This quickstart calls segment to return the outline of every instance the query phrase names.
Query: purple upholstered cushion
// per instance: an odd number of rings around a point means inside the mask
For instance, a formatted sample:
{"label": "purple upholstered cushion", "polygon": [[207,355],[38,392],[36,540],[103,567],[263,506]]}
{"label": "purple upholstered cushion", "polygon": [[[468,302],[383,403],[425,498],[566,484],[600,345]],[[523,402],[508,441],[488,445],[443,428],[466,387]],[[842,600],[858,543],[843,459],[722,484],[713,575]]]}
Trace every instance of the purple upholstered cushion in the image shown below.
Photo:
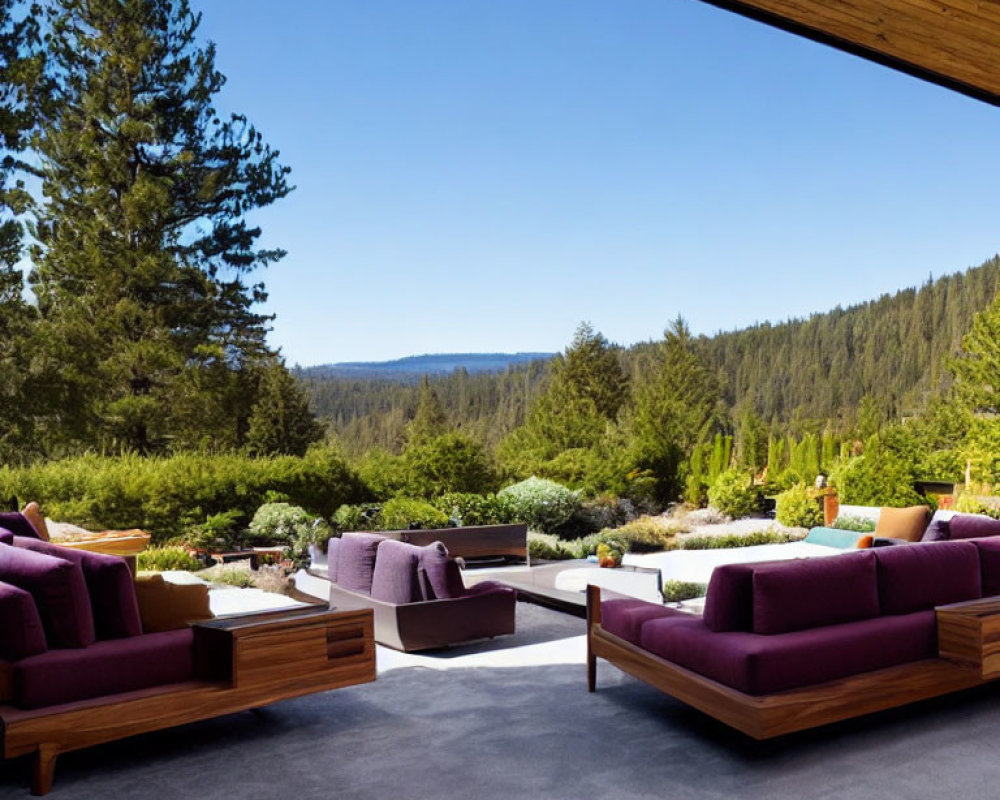
{"label": "purple upholstered cushion", "polygon": [[760,695],[817,684],[869,671],[936,656],[937,651],[935,614],[932,610],[901,616],[888,616],[772,636],[740,632],[713,633],[697,620],[683,623],[671,618],[650,620],[642,627],[641,646],[657,655],[745,693]]}
{"label": "purple upholstered cushion", "polygon": [[880,615],[874,551],[863,550],[825,558],[788,561],[759,565],[753,575],[753,631],[760,634],[779,634],[871,618]]}
{"label": "purple upholstered cushion", "polygon": [[417,575],[417,571],[420,548],[404,542],[388,539],[378,546],[371,587],[371,597],[375,599],[397,604],[404,604],[422,600],[423,598]]}
{"label": "purple upholstered cushion", "polygon": [[190,627],[176,630],[96,643],[88,648],[75,651],[55,650],[17,662],[13,668],[14,703],[27,710],[189,680],[194,676],[193,631]]}
{"label": "purple upholstered cushion", "polygon": [[931,608],[935,606],[982,597],[978,548],[972,541],[944,541],[924,545],[881,548],[876,550],[880,603],[883,614],[906,614]]}
{"label": "purple upholstered cushion", "polygon": [[949,522],[950,539],[957,539],[982,538],[1000,535],[1000,520],[996,520],[986,516],[966,514],[956,514]]}
{"label": "purple upholstered cushion", "polygon": [[716,632],[731,631],[750,631],[753,627],[753,573],[758,564],[722,564],[713,570],[707,590],[703,616],[704,624],[711,630]]}
{"label": "purple upholstered cushion", "polygon": [[90,599],[94,622],[96,638],[101,640],[141,635],[142,626],[133,576],[123,558],[60,546],[40,540],[17,536],[14,540],[15,546],[74,562],[82,569]]}
{"label": "purple upholstered cushion", "polygon": [[951,539],[950,526],[950,521],[957,515],[954,511],[940,509],[935,511],[921,539],[922,542],[941,541]]}
{"label": "purple upholstered cushion", "polygon": [[0,583],[0,658],[13,661],[45,652],[47,648],[44,630],[40,616],[30,592],[9,584]]}
{"label": "purple upholstered cushion", "polygon": [[363,532],[345,532],[341,538],[337,556],[337,582],[339,586],[349,590],[370,594],[377,550],[382,542],[388,540],[384,536]]}
{"label": "purple upholstered cushion", "polygon": [[328,540],[327,553],[327,574],[330,581],[336,583],[338,578],[339,549],[341,541],[339,537],[335,537]]}
{"label": "purple upholstered cushion", "polygon": [[427,600],[457,598],[466,594],[460,567],[456,561],[450,558],[446,546],[441,542],[434,542],[419,549],[419,572],[423,599]]}
{"label": "purple upholstered cushion", "polygon": [[989,597],[1000,595],[1000,538],[986,538],[974,540],[979,553],[982,590],[983,597]]}
{"label": "purple upholstered cushion", "polygon": [[38,533],[27,518],[21,512],[0,512],[0,527],[8,530],[16,535],[39,539]]}
{"label": "purple upholstered cushion", "polygon": [[615,599],[601,602],[601,625],[607,631],[634,644],[639,644],[642,626],[650,620],[666,617],[684,620],[693,620],[692,615],[637,599]]}
{"label": "purple upholstered cushion", "polygon": [[13,543],[14,533],[7,529],[0,526],[0,543],[9,545]]}
{"label": "purple upholstered cushion", "polygon": [[48,647],[86,647],[95,641],[94,622],[86,583],[80,565],[67,560],[8,545],[0,545],[0,580],[17,586],[31,593],[39,612],[46,634]]}

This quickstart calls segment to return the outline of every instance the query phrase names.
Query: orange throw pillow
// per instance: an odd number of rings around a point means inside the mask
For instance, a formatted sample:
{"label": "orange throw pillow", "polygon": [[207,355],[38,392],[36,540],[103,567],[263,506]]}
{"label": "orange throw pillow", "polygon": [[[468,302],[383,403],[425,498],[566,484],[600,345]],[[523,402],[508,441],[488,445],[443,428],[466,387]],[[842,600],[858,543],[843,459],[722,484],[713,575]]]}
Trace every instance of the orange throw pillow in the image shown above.
{"label": "orange throw pillow", "polygon": [[885,507],[881,508],[878,522],[874,536],[900,539],[910,542],[916,542],[920,540],[928,524],[931,512],[929,506],[922,505],[903,508],[895,508]]}
{"label": "orange throw pillow", "polygon": [[864,535],[859,538],[856,544],[856,549],[863,549],[872,548],[874,536],[871,534],[867,534],[869,535]]}

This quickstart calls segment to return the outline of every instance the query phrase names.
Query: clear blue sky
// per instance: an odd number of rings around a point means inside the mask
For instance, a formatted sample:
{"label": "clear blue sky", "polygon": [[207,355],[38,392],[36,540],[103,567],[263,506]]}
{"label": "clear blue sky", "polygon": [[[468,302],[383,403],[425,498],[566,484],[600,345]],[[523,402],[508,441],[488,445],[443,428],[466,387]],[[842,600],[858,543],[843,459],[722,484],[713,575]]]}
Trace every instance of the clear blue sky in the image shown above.
{"label": "clear blue sky", "polygon": [[561,351],[582,319],[622,345],[656,338],[679,313],[698,334],[785,319],[868,299],[979,263],[1000,250],[1000,109],[692,0],[289,0],[193,0],[204,15],[201,34],[218,45],[217,65],[229,78],[217,107],[246,113],[292,168],[296,192],[253,217],[265,230],[264,245],[285,247],[290,255],[263,274],[276,320],[271,340],[292,364],[384,359],[431,352]]}

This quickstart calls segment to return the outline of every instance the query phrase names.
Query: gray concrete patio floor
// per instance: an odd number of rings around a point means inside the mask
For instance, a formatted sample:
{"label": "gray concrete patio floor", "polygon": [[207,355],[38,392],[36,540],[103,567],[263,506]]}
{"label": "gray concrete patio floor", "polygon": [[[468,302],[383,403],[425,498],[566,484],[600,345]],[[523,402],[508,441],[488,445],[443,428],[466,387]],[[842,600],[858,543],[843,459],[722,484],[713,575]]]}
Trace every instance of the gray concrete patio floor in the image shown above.
{"label": "gray concrete patio floor", "polygon": [[[597,799],[769,798],[795,800],[806,798],[993,798],[1000,794],[1000,760],[996,756],[1000,716],[1000,690],[991,687],[765,743],[755,743],[602,662],[596,695],[585,691],[582,620],[519,602],[518,635],[438,653],[410,657],[379,649],[380,673],[375,683],[288,701],[263,709],[133,738],[60,757],[53,797],[63,799],[106,797],[169,800],[173,798],[333,798],[391,800],[402,797],[483,800],[506,798]],[[30,763],[23,758],[0,766],[0,797],[26,797]]]}

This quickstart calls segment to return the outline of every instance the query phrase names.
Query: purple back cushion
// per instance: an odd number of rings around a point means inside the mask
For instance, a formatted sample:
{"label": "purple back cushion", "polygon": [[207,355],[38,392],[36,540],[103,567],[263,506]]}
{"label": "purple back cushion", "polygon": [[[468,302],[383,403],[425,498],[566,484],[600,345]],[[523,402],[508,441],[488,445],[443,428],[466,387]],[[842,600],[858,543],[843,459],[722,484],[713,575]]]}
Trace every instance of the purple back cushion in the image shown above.
{"label": "purple back cushion", "polygon": [[423,599],[417,576],[419,548],[403,542],[389,539],[381,543],[378,547],[371,585],[371,597],[375,599],[397,604],[405,604]]}
{"label": "purple back cushion", "polygon": [[338,564],[339,556],[340,538],[335,537],[328,540],[327,553],[327,569],[328,577],[331,582],[337,582],[338,578]]}
{"label": "purple back cushion", "polygon": [[47,651],[44,628],[36,606],[30,593],[13,585],[0,582],[0,658],[13,661]]}
{"label": "purple back cushion", "polygon": [[21,548],[0,544],[0,581],[10,583],[31,593],[44,627],[48,646],[54,648],[85,647],[95,642],[95,632],[91,605],[81,565],[63,559]]}
{"label": "purple back cushion", "polygon": [[81,567],[87,587],[93,614],[96,639],[103,640],[137,636],[143,632],[133,576],[124,560],[119,557],[59,546],[39,540],[19,536],[14,538],[14,546],[75,562]]}
{"label": "purple back cushion", "polygon": [[877,559],[880,602],[883,614],[904,614],[929,609],[936,606],[982,597],[979,553],[975,543],[964,541],[944,541],[925,545],[879,548],[874,551]]}
{"label": "purple back cushion", "polygon": [[38,539],[38,533],[25,516],[19,512],[0,512],[0,527],[10,531],[15,535]]}
{"label": "purple back cushion", "polygon": [[0,527],[0,543],[9,545],[13,544],[14,534],[10,530]]}
{"label": "purple back cushion", "polygon": [[880,614],[874,551],[865,550],[831,557],[759,565],[753,575],[753,631],[759,634],[778,634],[873,618]]}
{"label": "purple back cushion", "polygon": [[446,599],[462,597],[465,593],[464,583],[458,563],[449,557],[446,546],[441,542],[434,542],[419,549],[419,570],[422,595],[424,600]]}
{"label": "purple back cushion", "polygon": [[1000,535],[1000,521],[985,516],[965,514],[956,514],[949,522],[950,539],[957,539],[982,538]]}
{"label": "purple back cushion", "polygon": [[1000,538],[977,539],[974,543],[978,549],[980,562],[980,571],[982,586],[982,596],[989,597],[1000,595]]}
{"label": "purple back cushion", "polygon": [[749,631],[753,630],[753,573],[758,564],[729,564],[716,567],[712,573],[706,595],[703,617],[704,624],[713,632]]}
{"label": "purple back cushion", "polygon": [[341,538],[337,556],[337,584],[346,589],[370,594],[378,546],[388,538],[379,535],[363,532],[345,532]]}

